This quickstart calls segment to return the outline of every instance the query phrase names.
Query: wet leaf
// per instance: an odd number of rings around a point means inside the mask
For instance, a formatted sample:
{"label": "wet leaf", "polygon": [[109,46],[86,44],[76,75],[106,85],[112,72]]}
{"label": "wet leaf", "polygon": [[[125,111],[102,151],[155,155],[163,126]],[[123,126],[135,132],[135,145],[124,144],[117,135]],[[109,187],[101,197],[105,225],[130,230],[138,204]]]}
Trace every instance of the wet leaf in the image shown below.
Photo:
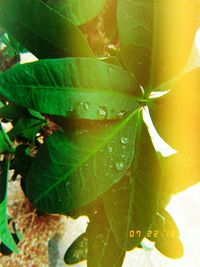
{"label": "wet leaf", "polygon": [[80,120],[74,127],[72,121],[69,122],[69,126],[65,132],[56,132],[48,138],[44,145],[41,146],[28,174],[27,185],[27,193],[30,200],[39,210],[51,213],[64,213],[73,211],[85,205],[94,200],[103,193],[111,186],[120,180],[129,168],[135,152],[134,148],[136,135],[136,129],[135,125],[140,115],[140,111],[136,110],[130,115],[124,119],[113,122],[99,122],[95,121],[90,124],[84,121],[82,123],[82,128]]}
{"label": "wet leaf", "polygon": [[119,246],[127,250],[133,249],[135,247],[141,242],[152,223],[156,215],[161,183],[161,175],[159,163],[156,153],[145,125],[143,125],[142,121],[138,121],[137,131],[137,135],[135,143],[135,149],[133,158],[130,169],[131,173],[125,177],[117,184],[112,187],[104,196],[105,209],[114,234]]}
{"label": "wet leaf", "polygon": [[73,118],[90,119],[116,119],[133,111],[138,104],[136,100],[136,95],[139,95],[141,91],[139,86],[133,76],[118,66],[101,62],[100,60],[87,58],[69,58],[67,59],[62,59],[40,60],[42,61],[17,66],[0,75],[0,93],[16,104],[27,107],[39,112],[56,115],[60,115]]}

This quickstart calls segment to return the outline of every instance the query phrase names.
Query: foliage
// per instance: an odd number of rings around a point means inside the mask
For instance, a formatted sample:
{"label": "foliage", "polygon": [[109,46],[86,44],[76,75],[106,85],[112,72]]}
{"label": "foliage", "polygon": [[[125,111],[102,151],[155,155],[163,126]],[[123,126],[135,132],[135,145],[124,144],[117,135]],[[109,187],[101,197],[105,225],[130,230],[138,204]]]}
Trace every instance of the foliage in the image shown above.
{"label": "foliage", "polygon": [[[166,256],[176,258],[183,255],[183,247],[179,237],[179,231],[172,217],[166,212],[165,208],[173,194],[182,191],[199,181],[199,150],[195,149],[199,144],[199,120],[200,116],[199,101],[199,69],[186,73],[186,66],[198,26],[198,0],[179,0],[172,4],[171,1],[155,1],[111,0],[107,1],[79,0],[42,1],[0,0],[0,25],[5,31],[2,41],[7,47],[10,54],[18,55],[26,50],[34,54],[39,60],[33,63],[15,65],[0,73],[0,86],[1,102],[0,113],[1,121],[13,125],[6,134],[2,126],[0,133],[1,172],[0,181],[0,239],[9,251],[19,252],[7,225],[7,178],[9,169],[14,169],[14,177],[20,173],[24,192],[32,203],[40,212],[64,214],[76,218],[81,215],[87,215],[90,220],[87,231],[76,240],[66,252],[64,259],[67,264],[76,263],[87,258],[88,267],[122,266],[126,251],[138,247],[145,237],[156,243],[155,247]],[[110,45],[114,47],[107,58],[98,57],[96,52],[87,40],[89,33],[81,32],[104,11],[104,25]],[[166,158],[156,152],[143,117],[143,109],[149,109],[153,121],[158,131],[165,140],[180,152]],[[163,97],[152,98],[152,91],[171,91]],[[109,24],[110,7],[114,8],[115,19]],[[148,231],[159,231],[159,236],[152,238]],[[166,237],[166,231],[174,232],[174,236]],[[116,43],[116,27],[119,37]]]}

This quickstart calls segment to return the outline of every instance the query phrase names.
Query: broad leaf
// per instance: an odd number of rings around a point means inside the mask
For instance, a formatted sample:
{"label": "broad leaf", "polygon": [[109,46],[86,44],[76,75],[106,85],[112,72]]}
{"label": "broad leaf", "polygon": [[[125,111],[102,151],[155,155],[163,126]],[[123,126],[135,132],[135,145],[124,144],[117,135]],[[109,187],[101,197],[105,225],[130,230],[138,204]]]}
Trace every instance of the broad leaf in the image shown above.
{"label": "broad leaf", "polygon": [[125,254],[126,251],[120,248],[117,243],[114,236],[108,220],[107,219],[106,214],[103,207],[103,209],[97,209],[94,215],[90,217],[90,223],[88,227],[88,248],[87,267],[93,267],[95,266],[100,267],[120,267],[122,266]]}
{"label": "broad leaf", "polygon": [[180,153],[178,153],[171,156],[165,158],[165,157],[161,158],[161,164],[163,173],[162,180],[162,192],[167,192],[165,193],[172,194],[177,193],[187,189],[189,187],[194,185],[199,182],[200,182],[200,166],[199,159],[196,159],[196,161],[188,156]]}
{"label": "broad leaf", "polygon": [[0,23],[7,31],[11,35],[38,58],[49,58],[75,56],[93,56],[91,49],[80,30],[68,19],[64,17],[41,1],[37,0],[0,0]]}
{"label": "broad leaf", "polygon": [[27,185],[27,193],[30,200],[39,210],[51,213],[64,213],[76,210],[94,200],[111,186],[119,181],[124,175],[130,166],[134,153],[134,149],[136,134],[135,125],[138,120],[139,113],[136,109],[133,113],[123,120],[99,122],[95,121],[90,123],[78,121],[74,126],[72,121],[68,121],[68,127],[65,132],[56,132],[48,138],[44,145],[42,145],[36,157],[28,174]]}
{"label": "broad leaf", "polygon": [[[155,246],[160,252],[168,257],[175,259],[183,256],[183,246],[179,238],[179,231],[177,226],[170,214],[165,210],[161,209],[156,217],[156,218],[147,236],[148,239],[155,242]],[[150,234],[151,231],[151,236]]]}
{"label": "broad leaf", "polygon": [[16,120],[22,117],[23,117],[27,116],[27,112],[26,108],[22,107],[12,104],[8,105],[4,105],[4,106],[0,108],[0,118],[2,118],[8,120]]}
{"label": "broad leaf", "polygon": [[145,125],[140,120],[137,125],[135,124],[137,134],[136,143],[134,151],[134,155],[130,170],[132,172],[125,177],[117,184],[112,187],[104,196],[104,200],[105,208],[111,227],[119,246],[127,250],[133,249],[135,247],[141,242],[152,223],[156,214],[161,182],[161,175],[160,168],[156,153],[147,130]]}
{"label": "broad leaf", "polygon": [[137,105],[135,95],[140,94],[141,90],[135,79],[129,73],[118,66],[101,62],[100,60],[88,58],[70,58],[66,59],[58,59],[44,60],[36,62],[17,66],[0,75],[0,93],[6,97],[11,101],[19,105],[31,108],[39,112],[76,118],[93,119],[116,119],[133,111]]}
{"label": "broad leaf", "polygon": [[119,0],[117,13],[119,33],[121,45],[121,53],[124,64],[136,77],[143,86],[150,89],[170,79],[178,73],[186,65],[198,26],[198,0],[178,0],[175,2],[171,0],[165,0],[161,1],[153,0],[152,1],[146,0]]}
{"label": "broad leaf", "polygon": [[176,84],[173,90],[164,96],[160,98],[153,100],[150,106],[150,113],[152,117],[153,122],[160,136],[170,145],[179,152],[180,152],[188,156],[188,159],[193,160],[195,162],[199,160],[200,153],[200,144],[199,140],[200,126],[200,92],[199,88],[200,84],[200,69],[196,70],[188,73],[181,78]]}
{"label": "broad leaf", "polygon": [[27,174],[32,163],[33,159],[28,152],[30,149],[28,145],[27,145],[21,144],[23,145],[19,145],[16,149],[14,161],[12,165],[12,169],[13,167],[19,175],[20,174],[23,178],[26,178]]}
{"label": "broad leaf", "polygon": [[95,1],[97,0],[57,0],[59,1],[51,0],[47,0],[47,2],[46,3],[62,15],[73,22],[76,25],[81,25],[91,20],[99,14],[104,7],[106,3],[106,0],[101,0]]}
{"label": "broad leaf", "polygon": [[87,259],[88,242],[88,238],[86,233],[80,235],[70,246],[67,250],[64,256],[64,260],[66,264],[75,264]]}
{"label": "broad leaf", "polygon": [[12,236],[9,229],[7,219],[7,190],[8,176],[10,161],[8,160],[4,160],[4,163],[2,171],[1,169],[0,180],[0,239],[3,243],[5,245],[12,251],[16,253],[18,253],[18,249]]}

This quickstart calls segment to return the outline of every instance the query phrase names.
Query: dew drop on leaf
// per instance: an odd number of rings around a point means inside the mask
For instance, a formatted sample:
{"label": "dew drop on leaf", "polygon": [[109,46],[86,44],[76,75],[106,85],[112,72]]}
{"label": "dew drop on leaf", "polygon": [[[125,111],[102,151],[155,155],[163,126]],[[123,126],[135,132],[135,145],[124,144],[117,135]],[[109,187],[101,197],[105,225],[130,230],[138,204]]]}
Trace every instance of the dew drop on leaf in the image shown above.
{"label": "dew drop on leaf", "polygon": [[103,107],[98,107],[97,114],[98,119],[102,120],[105,119],[106,119],[107,115],[107,109],[104,105]]}
{"label": "dew drop on leaf", "polygon": [[122,144],[128,144],[129,140],[128,137],[122,136],[121,139],[120,139]]}
{"label": "dew drop on leaf", "polygon": [[113,75],[114,71],[112,67],[110,67],[109,66],[108,71],[111,75],[112,73]]}
{"label": "dew drop on leaf", "polygon": [[115,166],[117,171],[122,171],[124,168],[124,163],[122,162],[117,162]]}
{"label": "dew drop on leaf", "polygon": [[113,149],[114,148],[110,146],[109,145],[107,149],[109,153],[112,153]]}

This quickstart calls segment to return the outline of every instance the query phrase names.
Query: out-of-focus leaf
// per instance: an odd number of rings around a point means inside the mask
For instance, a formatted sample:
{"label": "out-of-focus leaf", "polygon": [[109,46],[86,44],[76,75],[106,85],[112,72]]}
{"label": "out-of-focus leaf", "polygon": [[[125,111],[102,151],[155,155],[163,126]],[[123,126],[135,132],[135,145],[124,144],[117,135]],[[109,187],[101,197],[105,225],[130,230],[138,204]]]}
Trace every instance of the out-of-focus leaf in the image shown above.
{"label": "out-of-focus leaf", "polygon": [[140,87],[132,75],[118,66],[101,62],[100,60],[88,58],[69,58],[67,59],[59,59],[43,60],[36,62],[17,66],[0,75],[0,93],[13,102],[19,105],[34,109],[39,112],[75,118],[88,119],[116,119],[133,111],[138,104],[135,97],[141,93]]}
{"label": "out-of-focus leaf", "polygon": [[0,0],[0,22],[7,31],[11,35],[38,58],[50,58],[74,56],[93,56],[91,49],[80,30],[68,19],[57,12],[39,0]]}
{"label": "out-of-focus leaf", "polygon": [[0,239],[3,243],[6,246],[12,251],[16,253],[18,253],[19,252],[16,244],[11,234],[8,226],[7,217],[7,191],[8,177],[8,173],[10,164],[10,160],[4,160],[4,164],[0,175]]}
{"label": "out-of-focus leaf", "polygon": [[126,251],[120,248],[117,243],[108,220],[105,213],[104,208],[100,209],[97,209],[95,213],[90,218],[90,223],[88,227],[88,249],[87,266],[90,267],[98,266],[99,267],[120,267],[122,266],[125,254]]}
{"label": "out-of-focus leaf", "polygon": [[[135,247],[141,242],[154,219],[158,208],[158,201],[161,183],[161,173],[158,159],[156,153],[145,125],[139,120],[137,128],[137,136],[135,142],[134,155],[130,170],[131,170],[131,174],[128,175],[104,194],[104,199],[105,209],[112,229],[119,246],[127,250],[133,249]],[[139,230],[140,234],[136,234]]]}
{"label": "out-of-focus leaf", "polygon": [[199,160],[200,152],[200,144],[199,140],[200,126],[200,92],[199,88],[200,84],[200,69],[189,72],[178,81],[171,92],[160,98],[154,99],[150,107],[150,113],[154,124],[160,136],[170,145],[179,152],[183,154],[188,157],[189,163],[192,159],[195,163]]}
{"label": "out-of-focus leaf", "polygon": [[87,259],[88,242],[88,238],[86,233],[80,235],[70,246],[67,250],[64,256],[64,259],[65,263],[71,265],[71,264],[75,264]]}
{"label": "out-of-focus leaf", "polygon": [[95,121],[90,124],[84,121],[82,124],[78,120],[78,126],[73,127],[72,121],[69,121],[69,126],[66,132],[56,132],[48,138],[44,145],[41,146],[38,153],[33,162],[27,178],[27,193],[30,200],[39,210],[51,213],[64,213],[73,211],[85,205],[94,200],[122,178],[130,166],[134,153],[134,148],[136,137],[136,124],[140,115],[140,111],[136,110],[126,118],[121,120],[100,122]]}
{"label": "out-of-focus leaf", "polygon": [[73,22],[76,25],[81,25],[91,20],[99,14],[104,7],[106,3],[106,0],[97,0],[99,1],[93,0],[57,0],[59,1],[51,0],[47,0],[46,3],[62,15]]}
{"label": "out-of-focus leaf", "polygon": [[175,222],[171,216],[166,210],[162,209],[161,209],[157,215],[153,224],[150,231],[147,236],[148,239],[155,242],[155,246],[160,252],[166,256],[174,259],[182,257],[184,252],[183,246],[181,241],[179,238],[179,231],[177,226]]}
{"label": "out-of-focus leaf", "polygon": [[165,0],[161,1],[153,0],[152,1],[146,0],[119,0],[117,14],[119,32],[121,47],[121,53],[124,64],[136,77],[143,87],[146,87],[150,89],[170,79],[179,72],[180,72],[187,62],[198,26],[198,0],[179,0],[175,1],[171,0]]}
{"label": "out-of-focus leaf", "polygon": [[161,164],[163,172],[162,181],[162,192],[164,192],[172,194],[180,192],[187,189],[189,187],[194,185],[199,182],[200,182],[200,166],[199,159],[195,161],[187,155],[181,154],[182,153],[178,153],[168,157],[163,157],[161,160]]}

